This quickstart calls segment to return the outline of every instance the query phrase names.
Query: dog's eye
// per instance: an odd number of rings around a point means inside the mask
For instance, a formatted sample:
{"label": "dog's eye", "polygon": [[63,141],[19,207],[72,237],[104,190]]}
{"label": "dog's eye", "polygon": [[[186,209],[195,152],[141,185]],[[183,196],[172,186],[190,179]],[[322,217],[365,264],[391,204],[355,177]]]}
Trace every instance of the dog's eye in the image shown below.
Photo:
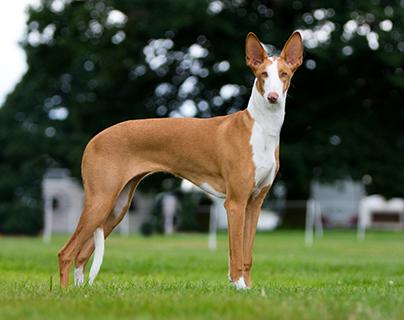
{"label": "dog's eye", "polygon": [[284,78],[288,76],[288,74],[286,72],[282,72],[281,75],[282,78]]}
{"label": "dog's eye", "polygon": [[268,73],[267,72],[263,72],[260,74],[264,77],[268,77]]}

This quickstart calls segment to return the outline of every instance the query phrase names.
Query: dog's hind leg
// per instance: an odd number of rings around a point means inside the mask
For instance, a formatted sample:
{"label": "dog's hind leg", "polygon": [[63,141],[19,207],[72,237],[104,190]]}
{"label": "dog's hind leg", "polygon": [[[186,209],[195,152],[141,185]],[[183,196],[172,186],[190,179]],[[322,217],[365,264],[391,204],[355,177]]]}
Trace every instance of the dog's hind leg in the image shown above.
{"label": "dog's hind leg", "polygon": [[115,195],[109,199],[105,199],[104,196],[95,198],[91,203],[85,203],[85,206],[76,229],[69,241],[65,245],[58,254],[60,278],[60,283],[62,287],[67,287],[69,276],[69,267],[84,244],[93,234],[97,228],[103,225],[111,210],[116,196]]}
{"label": "dog's hind leg", "polygon": [[[108,226],[108,232],[111,233],[113,229],[122,219],[126,213],[130,205],[133,194],[134,189],[129,183],[121,192],[116,202],[114,209],[110,215],[115,217],[114,221],[111,226]],[[94,235],[94,256],[92,265],[90,269],[89,276],[89,285],[92,285],[98,273],[102,263],[104,252],[104,229],[97,229]]]}
{"label": "dog's hind leg", "polygon": [[[103,226],[104,239],[105,237],[106,239],[113,230],[121,221],[125,215],[129,208],[131,203],[137,186],[146,174],[142,174],[137,176],[130,181],[125,187],[120,194],[116,203],[113,210],[112,210]],[[81,249],[75,260],[76,269],[75,270],[75,285],[78,286],[84,284],[84,273],[85,267],[92,254],[94,250],[94,238],[89,239]],[[89,282],[93,283],[96,273],[91,278]],[[101,237],[99,237],[99,242],[101,246]],[[95,262],[95,256],[94,259]]]}

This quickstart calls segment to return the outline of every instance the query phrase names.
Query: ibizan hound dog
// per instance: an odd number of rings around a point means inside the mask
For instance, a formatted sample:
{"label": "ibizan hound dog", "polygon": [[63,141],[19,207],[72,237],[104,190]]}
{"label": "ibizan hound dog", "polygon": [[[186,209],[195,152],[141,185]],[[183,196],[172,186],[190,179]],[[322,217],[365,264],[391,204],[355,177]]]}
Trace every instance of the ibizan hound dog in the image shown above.
{"label": "ibizan hound dog", "polygon": [[284,46],[279,56],[269,56],[254,33],[249,33],[246,39],[246,62],[256,76],[248,106],[245,110],[228,115],[208,119],[180,118],[137,120],[123,122],[106,129],[94,137],[87,145],[82,160],[82,174],[85,194],[83,211],[74,234],[59,253],[60,282],[62,287],[68,286],[70,264],[75,260],[75,285],[84,284],[84,268],[94,250],[94,259],[89,276],[89,284],[93,283],[102,263],[104,251],[104,240],[121,220],[127,211],[139,182],[148,175],[157,172],[167,172],[190,181],[208,193],[224,198],[228,219],[229,249],[229,277],[237,289],[245,289],[251,286],[252,251],[261,205],[279,170],[279,145],[281,128],[284,121],[286,96],[293,74],[302,63],[303,46],[300,32],[294,32]]}

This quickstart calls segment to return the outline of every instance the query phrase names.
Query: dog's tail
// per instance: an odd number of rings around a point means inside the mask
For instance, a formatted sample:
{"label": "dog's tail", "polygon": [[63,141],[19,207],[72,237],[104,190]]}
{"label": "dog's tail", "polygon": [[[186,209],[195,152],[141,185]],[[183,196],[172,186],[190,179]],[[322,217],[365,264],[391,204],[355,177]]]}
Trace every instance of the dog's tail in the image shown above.
{"label": "dog's tail", "polygon": [[95,245],[94,256],[92,264],[89,275],[89,285],[92,285],[100,269],[101,265],[103,261],[104,251],[104,232],[102,227],[98,227],[94,233],[94,243]]}

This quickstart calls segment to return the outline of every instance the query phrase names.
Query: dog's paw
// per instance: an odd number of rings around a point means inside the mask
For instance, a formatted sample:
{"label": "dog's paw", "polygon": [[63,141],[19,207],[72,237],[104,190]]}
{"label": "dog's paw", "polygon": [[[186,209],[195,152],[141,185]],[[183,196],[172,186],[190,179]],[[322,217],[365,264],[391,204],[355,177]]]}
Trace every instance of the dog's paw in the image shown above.
{"label": "dog's paw", "polygon": [[250,288],[246,285],[246,284],[244,280],[244,277],[243,276],[238,279],[238,280],[233,282],[234,285],[237,290],[246,290]]}
{"label": "dog's paw", "polygon": [[83,286],[84,284],[84,277],[83,266],[76,268],[74,272],[74,286],[76,287]]}

